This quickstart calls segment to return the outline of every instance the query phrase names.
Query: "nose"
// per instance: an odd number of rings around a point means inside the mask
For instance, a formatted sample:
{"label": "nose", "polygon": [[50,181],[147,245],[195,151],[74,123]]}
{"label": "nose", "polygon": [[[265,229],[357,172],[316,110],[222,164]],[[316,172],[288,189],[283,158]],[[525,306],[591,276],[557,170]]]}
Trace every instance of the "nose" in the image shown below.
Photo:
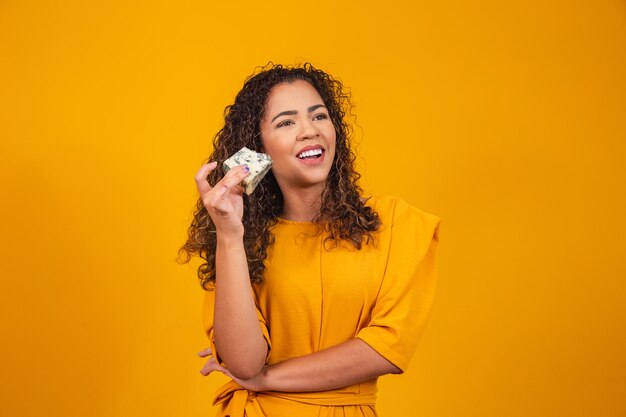
{"label": "nose", "polygon": [[303,140],[313,138],[318,136],[319,132],[317,128],[312,121],[307,118],[303,118],[303,120],[300,124],[300,128],[297,137],[298,140]]}

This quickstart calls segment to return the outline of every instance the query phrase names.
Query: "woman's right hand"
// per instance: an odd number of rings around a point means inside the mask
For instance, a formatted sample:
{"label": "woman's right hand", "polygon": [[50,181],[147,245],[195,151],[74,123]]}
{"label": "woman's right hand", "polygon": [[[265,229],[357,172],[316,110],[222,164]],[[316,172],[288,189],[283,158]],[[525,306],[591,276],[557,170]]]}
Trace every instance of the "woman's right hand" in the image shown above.
{"label": "woman's right hand", "polygon": [[242,221],[243,213],[243,190],[239,185],[248,174],[250,169],[245,165],[240,165],[229,170],[223,178],[212,187],[207,180],[208,173],[217,167],[217,162],[212,162],[202,166],[197,173],[195,177],[196,184],[204,205],[216,227],[217,235],[243,236],[244,229]]}

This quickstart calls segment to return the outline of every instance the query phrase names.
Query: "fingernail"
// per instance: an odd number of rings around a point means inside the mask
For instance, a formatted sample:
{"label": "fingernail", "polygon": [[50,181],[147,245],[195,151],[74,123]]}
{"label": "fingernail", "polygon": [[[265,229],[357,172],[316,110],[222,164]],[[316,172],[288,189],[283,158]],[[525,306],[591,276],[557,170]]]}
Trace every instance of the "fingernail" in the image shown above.
{"label": "fingernail", "polygon": [[247,164],[243,164],[243,168],[245,172],[249,172],[250,169],[249,168]]}
{"label": "fingernail", "polygon": [[208,163],[209,167],[214,168],[217,164],[217,162],[216,161],[212,161],[214,162],[210,162],[209,165]]}

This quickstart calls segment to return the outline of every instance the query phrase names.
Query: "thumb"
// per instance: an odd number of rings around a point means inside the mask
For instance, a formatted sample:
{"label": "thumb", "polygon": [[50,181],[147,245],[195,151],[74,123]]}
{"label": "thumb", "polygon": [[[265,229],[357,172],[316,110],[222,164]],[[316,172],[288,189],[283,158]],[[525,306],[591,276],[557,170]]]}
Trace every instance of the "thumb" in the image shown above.
{"label": "thumb", "polygon": [[212,351],[210,347],[207,348],[197,353],[199,357],[204,357],[208,356],[212,354]]}

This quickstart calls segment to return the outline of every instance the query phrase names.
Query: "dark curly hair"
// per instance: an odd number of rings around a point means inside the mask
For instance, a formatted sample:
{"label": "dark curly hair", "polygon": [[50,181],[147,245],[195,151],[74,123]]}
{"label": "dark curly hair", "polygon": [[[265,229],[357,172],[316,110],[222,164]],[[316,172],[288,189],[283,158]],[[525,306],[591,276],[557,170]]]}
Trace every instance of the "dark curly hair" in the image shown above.
{"label": "dark curly hair", "polygon": [[[233,103],[224,109],[225,125],[213,138],[214,149],[207,161],[223,161],[243,147],[260,152],[262,148],[260,121],[264,116],[266,102],[271,89],[278,84],[302,80],[307,81],[317,90],[327,108],[336,132],[336,154],[321,197],[321,208],[313,220],[317,227],[317,232],[329,232],[323,243],[331,240],[336,247],[339,240],[349,241],[360,250],[364,239],[367,245],[380,225],[378,214],[371,208],[365,205],[360,196],[362,190],[357,183],[360,177],[353,166],[356,158],[350,146],[351,126],[347,119],[351,114],[350,94],[345,92],[341,82],[308,63],[298,66],[284,66],[270,62],[258,72],[248,77]],[[263,283],[264,260],[267,256],[267,248],[275,241],[271,230],[283,210],[283,195],[271,170],[259,184],[252,195],[243,194],[244,212],[243,220],[244,232],[244,246],[246,250],[250,280],[254,283]],[[216,229],[202,201],[199,197],[186,242],[178,251],[178,263],[188,263],[194,254],[206,260],[198,269],[198,277],[203,288],[208,289],[215,280]],[[219,170],[212,170],[207,178],[210,184],[214,184],[223,176]]]}

